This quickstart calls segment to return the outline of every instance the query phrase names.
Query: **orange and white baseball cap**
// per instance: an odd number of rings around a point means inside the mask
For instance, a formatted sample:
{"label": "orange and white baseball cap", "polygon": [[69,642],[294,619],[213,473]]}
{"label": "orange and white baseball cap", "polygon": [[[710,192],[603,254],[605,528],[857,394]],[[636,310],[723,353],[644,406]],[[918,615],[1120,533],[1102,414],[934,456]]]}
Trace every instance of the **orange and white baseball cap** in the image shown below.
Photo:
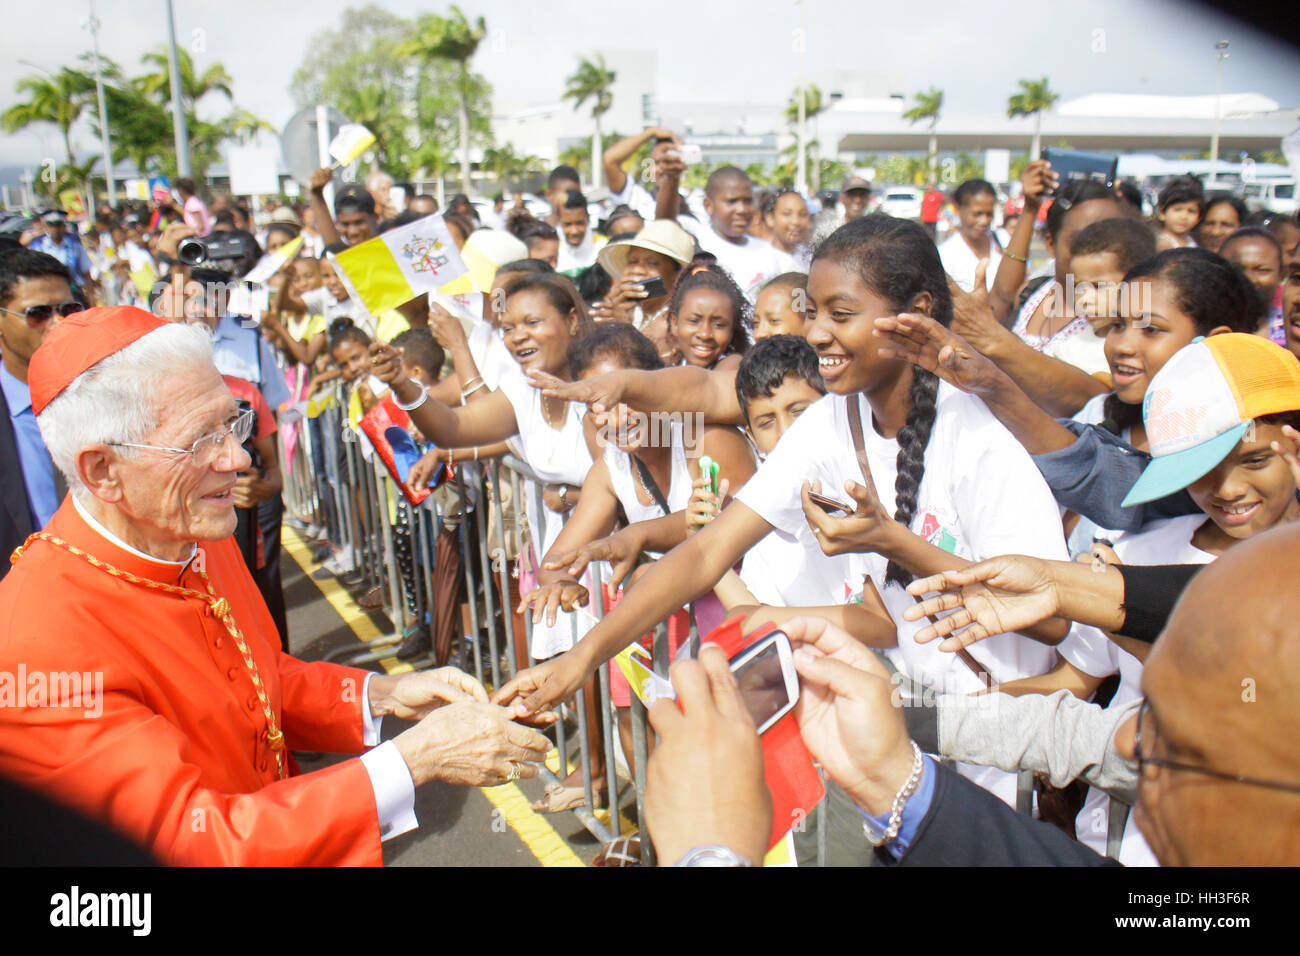
{"label": "orange and white baseball cap", "polygon": [[1183,489],[1211,471],[1233,450],[1255,418],[1300,409],[1300,361],[1289,351],[1260,336],[1241,333],[1226,333],[1202,339],[1177,351],[1151,380],[1143,401],[1143,418],[1152,459],[1122,503],[1126,506],[1152,501]]}

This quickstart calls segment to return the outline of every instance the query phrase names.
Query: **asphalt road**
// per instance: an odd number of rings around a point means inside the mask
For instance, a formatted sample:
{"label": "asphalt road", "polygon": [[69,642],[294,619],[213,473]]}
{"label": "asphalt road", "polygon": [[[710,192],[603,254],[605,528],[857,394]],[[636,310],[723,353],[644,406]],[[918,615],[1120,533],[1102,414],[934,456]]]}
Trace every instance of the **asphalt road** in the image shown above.
{"label": "asphalt road", "polygon": [[[572,813],[538,815],[527,806],[542,795],[542,783],[526,779],[515,784],[486,790],[431,783],[416,792],[416,813],[421,825],[418,829],[389,840],[383,845],[386,866],[502,866],[517,867],[589,864],[600,847]],[[335,649],[358,640],[353,628],[286,549],[282,554],[282,577],[288,610],[291,652],[303,660],[319,660]],[[327,756],[299,761],[304,773],[327,766],[346,757]],[[383,734],[385,740],[399,733],[410,724],[390,718],[384,721]],[[384,614],[375,612],[366,615],[382,633],[391,633],[392,626]],[[353,599],[361,594],[349,591]]]}

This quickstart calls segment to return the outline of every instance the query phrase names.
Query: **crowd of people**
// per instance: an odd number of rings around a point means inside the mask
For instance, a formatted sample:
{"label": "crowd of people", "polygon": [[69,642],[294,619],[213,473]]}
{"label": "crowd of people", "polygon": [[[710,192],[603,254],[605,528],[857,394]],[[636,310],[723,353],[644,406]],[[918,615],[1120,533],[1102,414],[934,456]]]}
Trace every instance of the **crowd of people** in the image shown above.
{"label": "crowd of people", "polygon": [[[734,165],[712,170],[700,203],[683,194],[682,139],[652,127],[604,152],[609,197],[593,204],[570,166],[549,174],[544,218],[502,193],[489,210],[406,191],[397,209],[391,176],[344,185],[320,169],[303,204],[250,207],[182,181],[152,202],[102,206],[79,234],[55,211],[0,253],[2,545],[16,556],[0,570],[0,673],[100,674],[103,712],[92,719],[68,704],[0,706],[0,773],[121,832],[167,863],[377,863],[382,841],[415,827],[414,789],[431,778],[482,786],[536,775],[564,703],[585,687],[589,763],[548,787],[535,808],[549,813],[617,799],[602,789],[607,762],[634,763],[630,688],[610,659],[666,621],[675,702],[655,702],[645,822],[661,863],[759,865],[772,827],[759,736],[723,654],[688,640],[731,618],[780,626],[796,650],[798,731],[825,772],[832,863],[1293,863],[1300,862],[1294,622],[1300,478],[1300,228],[1289,216],[1256,222],[1239,202],[1181,176],[1163,187],[1149,222],[1131,188],[1060,180],[1043,159],[1027,164],[1013,209],[982,179],[927,193],[920,223],[873,212],[872,183],[854,176],[815,214],[796,190],[760,190]],[[522,525],[514,609],[519,671],[490,691],[446,662],[461,638],[457,575],[435,597],[455,613],[423,613],[407,502],[389,514],[399,565],[396,656],[426,669],[398,677],[293,658],[279,563],[282,524],[291,523],[328,573],[347,578],[364,555],[328,534],[339,463],[326,460],[317,409],[333,401],[350,433],[385,399],[409,415],[419,454],[406,483],[430,489],[451,542],[476,499],[440,482],[448,468],[515,455],[539,486],[512,506]],[[371,313],[337,257],[351,246],[439,213],[468,271],[440,291]],[[283,491],[297,434],[312,450],[293,459],[320,492],[318,511],[286,514]],[[293,752],[361,753],[359,759],[301,774]],[[380,745],[382,715],[418,721]],[[934,225],[947,202],[957,225],[940,243]],[[598,674],[609,666],[612,708],[601,713]],[[650,174],[624,167],[652,142]],[[264,282],[239,281],[283,249]],[[602,746],[610,720],[622,755]]]}

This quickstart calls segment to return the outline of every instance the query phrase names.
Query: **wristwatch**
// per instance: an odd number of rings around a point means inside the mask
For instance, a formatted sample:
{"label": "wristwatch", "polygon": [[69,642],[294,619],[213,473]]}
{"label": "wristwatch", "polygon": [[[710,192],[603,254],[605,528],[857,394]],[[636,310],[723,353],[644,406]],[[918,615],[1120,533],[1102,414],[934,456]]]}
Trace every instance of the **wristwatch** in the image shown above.
{"label": "wristwatch", "polygon": [[707,845],[689,849],[674,866],[679,867],[753,867],[750,862],[725,846],[715,845]]}
{"label": "wristwatch", "polygon": [[562,506],[566,511],[569,507],[569,504],[567,500],[567,491],[568,487],[567,484],[561,483],[559,487],[558,497]]}

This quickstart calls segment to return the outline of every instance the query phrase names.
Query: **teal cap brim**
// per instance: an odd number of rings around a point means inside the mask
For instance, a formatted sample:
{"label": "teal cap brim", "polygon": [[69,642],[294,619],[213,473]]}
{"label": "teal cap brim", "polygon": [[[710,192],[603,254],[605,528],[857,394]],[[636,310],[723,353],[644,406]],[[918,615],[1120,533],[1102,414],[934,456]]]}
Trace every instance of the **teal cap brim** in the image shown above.
{"label": "teal cap brim", "polygon": [[1157,500],[1185,488],[1212,470],[1228,455],[1241,439],[1251,423],[1245,422],[1210,440],[1176,453],[1152,459],[1121,504],[1125,507]]}

